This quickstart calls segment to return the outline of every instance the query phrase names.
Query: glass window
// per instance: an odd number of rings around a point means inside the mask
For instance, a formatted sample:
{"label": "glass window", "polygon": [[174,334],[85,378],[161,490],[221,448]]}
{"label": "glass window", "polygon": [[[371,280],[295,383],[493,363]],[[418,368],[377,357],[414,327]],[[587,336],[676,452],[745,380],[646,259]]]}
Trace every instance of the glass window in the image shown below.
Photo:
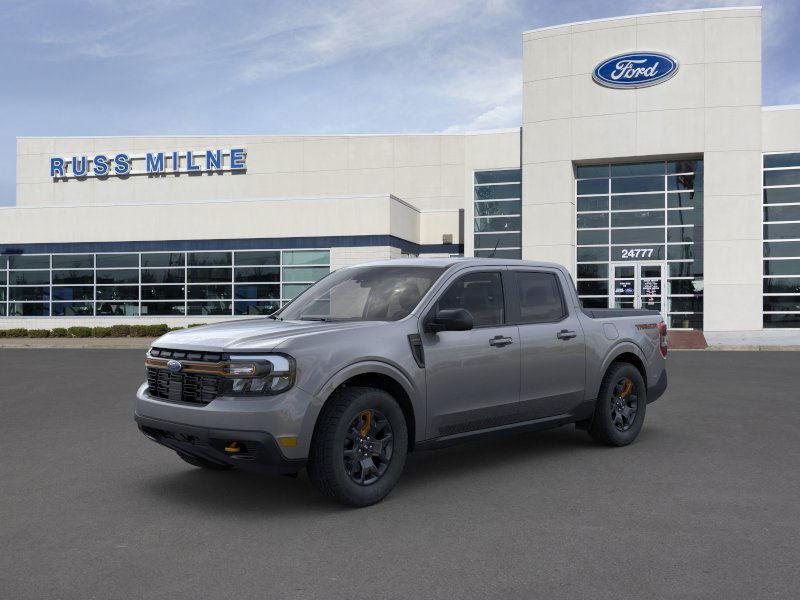
{"label": "glass window", "polygon": [[764,311],[783,311],[800,312],[800,296],[765,296],[763,299],[763,307]]}
{"label": "glass window", "polygon": [[268,315],[273,313],[279,309],[279,303],[275,302],[253,301],[238,301],[234,303],[234,311],[236,315],[252,315],[256,316],[261,315]]}
{"label": "glass window", "polygon": [[278,285],[272,284],[250,284],[246,285],[238,284],[234,286],[234,294],[236,299],[269,299],[280,300],[280,290]]}
{"label": "glass window", "polygon": [[187,314],[194,316],[222,316],[231,314],[231,307],[232,305],[230,301],[218,301],[214,302],[189,302],[187,305]]}
{"label": "glass window", "polygon": [[702,225],[702,211],[694,209],[683,209],[681,210],[671,210],[667,211],[667,225]]}
{"label": "glass window", "polygon": [[611,193],[634,193],[639,192],[664,191],[664,177],[658,176],[647,176],[643,177],[611,178]]}
{"label": "glass window", "polygon": [[800,221],[800,204],[793,206],[779,206],[765,207],[764,212],[765,221]]}
{"label": "glass window", "polygon": [[703,201],[703,193],[698,191],[693,192],[683,192],[667,193],[667,204],[668,208],[693,208],[697,209],[702,207]]}
{"label": "glass window", "polygon": [[579,230],[577,233],[577,244],[582,245],[595,245],[599,244],[608,245],[608,230]]}
{"label": "glass window", "polygon": [[608,196],[604,197],[591,197],[577,198],[577,212],[588,211],[593,211],[608,210]]}
{"label": "glass window", "polygon": [[231,268],[188,268],[188,283],[203,283],[226,282],[231,282]]}
{"label": "glass window", "polygon": [[132,302],[96,302],[96,314],[99,316],[139,316],[139,308],[138,303]]}
{"label": "glass window", "polygon": [[210,267],[217,266],[227,266],[231,265],[231,252],[190,252],[188,255],[188,264],[191,266],[206,266]]}
{"label": "glass window", "polygon": [[694,233],[695,231],[693,227],[671,227],[667,229],[667,242],[672,243],[690,242],[694,241]]}
{"label": "glass window", "polygon": [[280,265],[280,251],[239,251],[234,253],[234,261],[237,266],[256,265]]}
{"label": "glass window", "polygon": [[763,230],[764,239],[800,239],[800,223],[793,223],[789,224],[768,224],[763,226],[764,232]]}
{"label": "glass window", "polygon": [[790,169],[792,170],[764,171],[764,185],[767,186],[790,185],[800,185],[800,169]]}
{"label": "glass window", "polygon": [[90,302],[54,302],[52,305],[52,316],[93,316],[94,312],[94,305]]}
{"label": "glass window", "polygon": [[96,268],[135,268],[139,266],[139,255],[134,253],[127,254],[125,253],[114,253],[110,254],[98,254],[96,257]]}
{"label": "glass window", "polygon": [[611,229],[611,244],[629,244],[644,243],[642,244],[662,242],[665,240],[664,228],[654,228],[650,229]]}
{"label": "glass window", "polygon": [[764,257],[791,257],[800,258],[800,241],[790,241],[786,242],[765,242],[763,245]]}
{"label": "glass window", "polygon": [[576,179],[593,178],[608,178],[609,174],[609,166],[606,164],[602,165],[592,165],[578,166],[576,169]]}
{"label": "glass window", "polygon": [[764,275],[800,275],[800,259],[794,260],[764,260]]}
{"label": "glass window", "polygon": [[611,223],[613,227],[636,227],[664,225],[665,219],[665,215],[663,210],[655,211],[618,212],[616,212],[612,215]]}
{"label": "glass window", "polygon": [[250,267],[242,268],[238,267],[234,269],[235,282],[278,282],[280,279],[280,268],[276,267]]}
{"label": "glass window", "polygon": [[108,270],[96,270],[96,283],[101,284],[112,284],[139,283],[139,271],[136,269],[112,269]]}
{"label": "glass window", "polygon": [[50,299],[50,287],[9,287],[9,299],[12,301],[45,301]]}
{"label": "glass window", "polygon": [[[558,321],[566,315],[566,311],[557,277],[553,273],[533,272],[518,272],[517,276],[520,308],[520,323],[542,323]],[[600,282],[585,282],[591,285]],[[601,294],[607,292],[607,287],[605,292],[596,292]],[[594,292],[585,292],[589,295]]]}
{"label": "glass window", "polygon": [[476,233],[474,247],[482,249],[505,248],[517,248],[521,247],[521,234],[517,233],[510,233],[506,234],[494,233],[484,234],[480,233]]}
{"label": "glass window", "polygon": [[186,274],[183,268],[176,268],[166,269],[160,268],[158,269],[142,269],[141,274],[142,283],[184,283]]}
{"label": "glass window", "polygon": [[667,189],[671,191],[676,190],[698,190],[702,189],[702,178],[693,174],[686,174],[682,175],[673,175],[667,176]]}
{"label": "glass window", "polygon": [[690,243],[686,245],[669,245],[667,248],[667,260],[675,260],[690,259],[694,257],[693,251],[693,247]]}
{"label": "glass window", "polygon": [[462,308],[470,312],[473,318],[474,327],[496,326],[504,324],[504,304],[502,282],[500,274],[495,272],[475,272],[463,276],[456,280],[439,299],[437,303],[437,310],[442,310]]}
{"label": "glass window", "polygon": [[611,177],[646,175],[664,175],[665,171],[665,164],[662,160],[658,162],[623,164],[611,164]]}
{"label": "glass window", "polygon": [[474,206],[476,217],[502,215],[516,215],[521,214],[521,200],[505,200],[503,201],[489,201],[475,202]]}
{"label": "glass window", "polygon": [[4,270],[5,269],[7,268],[8,264],[8,257],[4,255],[0,255],[0,269]]}
{"label": "glass window", "polygon": [[508,259],[521,259],[521,250],[519,249],[506,250],[498,248],[497,250],[474,250],[474,256],[477,257],[489,258]]}
{"label": "glass window", "polygon": [[608,308],[608,298],[581,298],[580,300],[583,307],[588,309],[597,308]]}
{"label": "glass window", "polygon": [[151,267],[155,268],[160,267],[181,267],[185,265],[185,255],[182,253],[143,253],[141,256],[141,267]]}
{"label": "glass window", "polygon": [[607,262],[609,259],[609,251],[608,247],[579,247],[577,250],[577,258],[578,262],[601,262],[599,261]]}
{"label": "glass window", "polygon": [[329,267],[289,267],[283,269],[283,282],[314,282],[320,279],[329,273]]}
{"label": "glass window", "polygon": [[608,278],[608,265],[600,264],[580,264],[577,268],[577,274],[579,278]]}
{"label": "glass window", "polygon": [[474,218],[474,230],[478,232],[519,231],[521,230],[521,217],[492,217],[490,218]]}
{"label": "glass window", "polygon": [[46,285],[50,283],[50,271],[11,271],[9,274],[9,285]]}
{"label": "glass window", "polygon": [[800,187],[793,187],[791,188],[783,188],[763,189],[764,203],[767,204],[796,203],[800,203]]}
{"label": "glass window", "polygon": [[8,312],[9,316],[21,316],[25,317],[30,316],[49,316],[49,303],[22,302],[18,302],[16,303],[9,303],[8,308]]}
{"label": "glass window", "polygon": [[190,285],[187,289],[187,298],[190,300],[226,300],[232,298],[231,284],[225,285]]}
{"label": "glass window", "polygon": [[692,295],[697,293],[702,290],[702,280],[682,279],[672,279],[668,281],[668,293],[672,295],[683,295],[688,294]]}
{"label": "glass window", "polygon": [[4,271],[0,271],[0,286],[2,286],[6,285],[7,278],[6,276],[6,272]]}
{"label": "glass window", "polygon": [[588,180],[577,180],[577,195],[593,195],[608,194],[608,179],[590,179]]}
{"label": "glass window", "polygon": [[667,162],[667,173],[670,174],[701,172],[703,171],[703,160],[679,160],[677,161],[673,161]]}
{"label": "glass window", "polygon": [[505,185],[482,186],[475,186],[474,197],[475,201],[485,200],[512,199],[521,198],[521,184],[503,184]]}
{"label": "glass window", "polygon": [[94,267],[94,256],[90,254],[81,255],[75,254],[77,255],[52,255],[52,269],[81,269],[86,268],[90,269]]}
{"label": "glass window", "polygon": [[515,169],[509,169],[507,170],[475,171],[475,184],[489,184],[507,182],[516,182],[521,180],[521,170]]}
{"label": "glass window", "polygon": [[13,255],[9,257],[9,269],[50,269],[50,255]]}
{"label": "glass window", "polygon": [[[385,266],[379,267],[361,266],[341,269],[314,284],[305,294],[281,311],[281,316],[290,320],[320,319],[339,320],[370,320],[391,321],[401,319],[410,313],[444,270],[440,268],[417,266]],[[295,284],[283,285],[284,300],[300,293],[306,286]]]}
{"label": "glass window", "polygon": [[669,312],[702,312],[702,296],[696,296],[692,297],[669,297]]}
{"label": "glass window", "polygon": [[141,316],[183,316],[185,312],[184,302],[143,302],[141,305]]}
{"label": "glass window", "polygon": [[54,286],[52,289],[52,300],[57,301],[87,300],[89,301],[93,300],[94,288],[91,286]]}
{"label": "glass window", "polygon": [[302,251],[284,251],[283,256],[283,265],[325,265],[329,264],[329,251],[311,250],[304,250]]}
{"label": "glass window", "polygon": [[94,281],[94,270],[71,270],[67,271],[52,271],[52,283],[56,285],[59,284],[92,284]]}
{"label": "glass window", "polygon": [[685,314],[669,315],[668,320],[669,328],[698,329],[703,329],[703,315],[698,313],[699,314]]}
{"label": "glass window", "polygon": [[668,275],[671,277],[692,276],[695,274],[693,270],[694,267],[692,262],[691,261],[687,262],[677,262],[668,264]]}
{"label": "glass window", "polygon": [[796,314],[765,314],[763,318],[764,320],[764,326],[770,328],[800,328],[800,313]]}
{"label": "glass window", "polygon": [[662,192],[661,194],[637,194],[625,196],[611,196],[611,206],[612,210],[636,210],[659,209],[664,208],[664,196]]}
{"label": "glass window", "polygon": [[791,167],[800,166],[800,153],[784,153],[780,154],[770,154],[764,156],[764,167],[767,168]]}
{"label": "glass window", "polygon": [[577,215],[577,225],[578,229],[589,228],[597,228],[608,227],[609,219],[608,213],[592,213],[588,214],[581,214]]}
{"label": "glass window", "polygon": [[135,300],[139,300],[139,288],[136,286],[97,286],[96,291],[96,299],[99,300],[114,301]]}
{"label": "glass window", "polygon": [[609,288],[609,284],[608,280],[598,281],[583,281],[579,280],[577,284],[578,293],[581,295],[608,295]]}
{"label": "glass window", "polygon": [[780,278],[765,278],[763,281],[763,289],[764,293],[800,294],[800,277],[782,277]]}
{"label": "glass window", "polygon": [[286,284],[281,287],[283,287],[283,299],[287,300],[291,300],[295,298],[311,286],[308,284]]}
{"label": "glass window", "polygon": [[143,285],[141,288],[141,298],[143,301],[158,300],[183,299],[185,295],[185,287],[182,285],[164,285],[160,286],[152,285]]}

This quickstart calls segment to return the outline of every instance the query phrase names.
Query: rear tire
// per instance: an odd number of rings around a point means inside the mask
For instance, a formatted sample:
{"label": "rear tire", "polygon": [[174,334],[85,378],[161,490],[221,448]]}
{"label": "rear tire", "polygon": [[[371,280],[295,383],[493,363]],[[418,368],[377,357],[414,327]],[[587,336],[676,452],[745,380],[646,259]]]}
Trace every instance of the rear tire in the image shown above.
{"label": "rear tire", "polygon": [[594,415],[588,430],[591,437],[597,442],[612,446],[626,446],[635,440],[642,428],[645,416],[647,401],[647,392],[643,377],[637,368],[632,363],[613,363],[604,376],[596,403]]}
{"label": "rear tire", "polygon": [[222,464],[209,461],[203,458],[194,456],[177,451],[176,453],[182,460],[191,465],[197,467],[212,470],[223,471],[231,469],[231,465]]}
{"label": "rear tire", "polygon": [[366,387],[353,387],[340,389],[326,403],[318,420],[311,446],[307,470],[311,481],[323,495],[350,506],[363,507],[379,502],[394,488],[403,470],[408,448],[408,431],[404,415],[397,401],[389,394],[381,389]]}

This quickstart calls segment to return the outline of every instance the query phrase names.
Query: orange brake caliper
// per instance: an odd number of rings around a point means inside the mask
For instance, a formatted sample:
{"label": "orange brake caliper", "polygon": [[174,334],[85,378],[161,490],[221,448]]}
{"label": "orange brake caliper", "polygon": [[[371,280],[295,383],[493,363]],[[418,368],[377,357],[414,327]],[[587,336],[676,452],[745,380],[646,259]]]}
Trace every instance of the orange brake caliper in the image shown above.
{"label": "orange brake caliper", "polygon": [[628,379],[629,380],[626,380],[622,390],[619,397],[623,398],[627,396],[630,392],[632,387],[632,381]]}
{"label": "orange brake caliper", "polygon": [[357,432],[362,436],[366,436],[370,430],[371,426],[371,411],[365,410],[360,413],[359,417],[363,420],[364,424]]}

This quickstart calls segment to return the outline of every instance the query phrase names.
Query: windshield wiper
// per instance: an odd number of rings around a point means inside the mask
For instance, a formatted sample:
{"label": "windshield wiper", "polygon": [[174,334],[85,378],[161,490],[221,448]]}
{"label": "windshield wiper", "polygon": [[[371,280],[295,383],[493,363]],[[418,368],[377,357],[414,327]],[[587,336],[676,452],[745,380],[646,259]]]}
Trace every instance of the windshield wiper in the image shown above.
{"label": "windshield wiper", "polygon": [[322,316],[304,316],[299,318],[299,320],[304,321],[311,321],[328,322],[332,320],[331,318]]}
{"label": "windshield wiper", "polygon": [[278,321],[283,321],[283,318],[279,316],[272,314],[270,315],[268,315],[267,318]]}

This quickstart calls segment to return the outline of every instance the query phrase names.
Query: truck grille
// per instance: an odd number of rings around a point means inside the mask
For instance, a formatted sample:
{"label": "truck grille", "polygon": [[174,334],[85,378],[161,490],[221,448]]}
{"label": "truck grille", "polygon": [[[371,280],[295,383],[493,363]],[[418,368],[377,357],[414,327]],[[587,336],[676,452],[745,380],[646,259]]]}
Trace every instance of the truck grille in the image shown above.
{"label": "truck grille", "polygon": [[147,371],[148,392],[155,397],[172,402],[179,402],[202,405],[206,405],[222,393],[224,381],[223,377],[214,375],[173,372],[148,366]]}

